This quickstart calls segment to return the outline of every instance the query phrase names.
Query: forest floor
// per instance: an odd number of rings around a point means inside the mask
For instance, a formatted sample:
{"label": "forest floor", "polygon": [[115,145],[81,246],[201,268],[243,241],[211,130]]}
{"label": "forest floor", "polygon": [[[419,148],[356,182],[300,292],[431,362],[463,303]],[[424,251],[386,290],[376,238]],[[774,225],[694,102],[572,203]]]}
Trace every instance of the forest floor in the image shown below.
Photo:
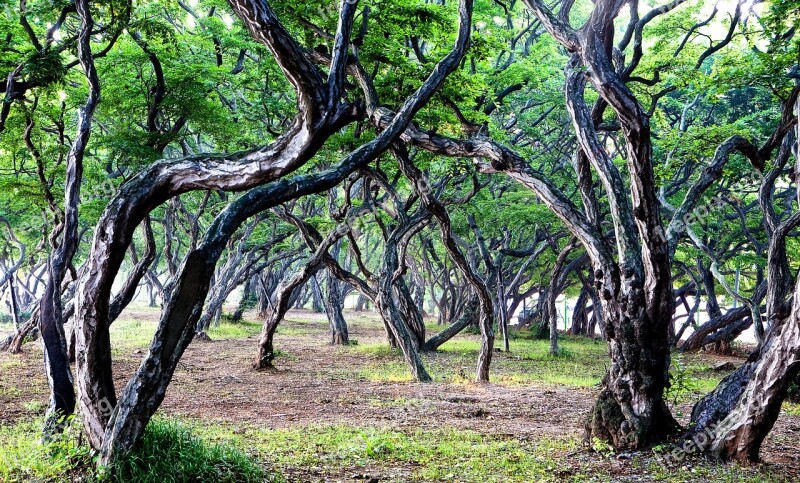
{"label": "forest floor", "polygon": [[[253,457],[279,480],[295,482],[484,481],[800,481],[800,405],[786,404],[762,451],[764,463],[751,467],[720,465],[690,458],[672,466],[662,466],[654,451],[614,454],[601,444],[582,443],[582,422],[591,406],[607,362],[605,343],[585,338],[562,337],[559,357],[549,357],[547,342],[534,340],[526,333],[512,333],[510,353],[495,352],[492,364],[492,384],[473,384],[479,337],[465,333],[443,345],[440,352],[423,357],[435,383],[413,383],[400,353],[388,348],[380,321],[370,313],[346,313],[353,345],[343,347],[327,346],[327,322],[323,314],[295,310],[277,332],[275,342],[279,352],[274,371],[256,371],[252,368],[260,326],[257,322],[224,323],[210,332],[212,342],[196,341],[186,350],[160,411],[160,417],[183,420],[202,438],[239,448]],[[47,387],[39,342],[25,344],[23,355],[0,354],[0,429],[19,426],[40,416],[47,404]],[[674,388],[669,394],[674,413],[686,424],[691,405],[731,370],[717,367],[723,362],[741,363],[743,358],[698,354],[674,356]],[[115,378],[120,390],[139,364],[155,328],[159,310],[138,306],[128,309],[112,327]],[[431,333],[441,328],[430,323]],[[0,430],[0,448],[5,443]]]}

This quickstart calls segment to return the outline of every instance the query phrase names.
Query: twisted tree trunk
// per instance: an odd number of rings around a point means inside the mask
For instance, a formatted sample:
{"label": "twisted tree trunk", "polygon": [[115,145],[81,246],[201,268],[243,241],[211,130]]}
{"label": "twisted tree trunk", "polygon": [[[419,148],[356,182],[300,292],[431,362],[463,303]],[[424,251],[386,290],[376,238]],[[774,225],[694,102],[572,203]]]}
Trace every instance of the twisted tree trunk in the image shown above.
{"label": "twisted tree trunk", "polygon": [[90,46],[93,24],[87,0],[77,0],[74,5],[81,20],[81,27],[78,37],[78,58],[87,78],[89,87],[87,101],[79,111],[77,132],[67,155],[67,168],[63,219],[61,227],[54,229],[62,232],[61,243],[54,247],[48,262],[48,277],[39,312],[39,326],[44,352],[45,368],[51,392],[44,428],[45,438],[54,432],[60,432],[63,426],[59,422],[60,418],[71,415],[74,411],[76,401],[63,326],[63,309],[61,299],[61,285],[78,247],[79,237],[78,231],[80,194],[83,172],[83,158],[90,136],[92,120],[100,95],[99,81],[92,57]]}
{"label": "twisted tree trunk", "polygon": [[[330,337],[330,343],[333,345],[349,345],[349,337],[347,324],[343,314],[344,301],[340,284],[336,277],[328,269],[326,276],[325,312],[329,323]],[[338,240],[333,246],[330,256],[335,260],[338,260],[341,244]]]}

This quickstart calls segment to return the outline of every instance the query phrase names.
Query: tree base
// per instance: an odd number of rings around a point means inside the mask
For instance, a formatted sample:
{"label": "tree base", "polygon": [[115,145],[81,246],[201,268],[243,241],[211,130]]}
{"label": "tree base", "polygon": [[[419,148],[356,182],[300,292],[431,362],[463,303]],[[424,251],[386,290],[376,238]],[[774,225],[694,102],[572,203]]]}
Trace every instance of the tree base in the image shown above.
{"label": "tree base", "polygon": [[672,416],[665,404],[661,403],[657,413],[653,415],[649,422],[632,422],[626,418],[622,408],[609,389],[603,389],[598,398],[587,419],[585,427],[585,442],[591,445],[595,439],[608,443],[618,450],[633,449],[639,449],[660,442],[679,433],[681,427]]}
{"label": "tree base", "polygon": [[347,335],[341,334],[333,334],[331,340],[330,345],[338,345],[345,346],[349,345],[349,338]]}
{"label": "tree base", "polygon": [[253,364],[253,368],[258,371],[266,371],[271,370],[275,368],[272,362],[271,358],[269,359],[260,359]]}
{"label": "tree base", "polygon": [[204,331],[203,332],[199,332],[195,334],[195,340],[209,342],[213,341],[208,334]]}

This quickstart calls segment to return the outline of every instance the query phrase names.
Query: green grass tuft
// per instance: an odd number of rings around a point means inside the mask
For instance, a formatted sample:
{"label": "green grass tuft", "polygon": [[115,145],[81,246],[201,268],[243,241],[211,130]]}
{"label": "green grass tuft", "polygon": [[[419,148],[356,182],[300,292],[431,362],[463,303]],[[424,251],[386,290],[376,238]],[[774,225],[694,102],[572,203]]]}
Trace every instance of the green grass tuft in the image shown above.
{"label": "green grass tuft", "polygon": [[176,420],[166,419],[155,419],[150,422],[140,445],[115,463],[113,467],[114,480],[121,482],[158,483],[193,481],[212,481],[226,483],[241,483],[265,481],[265,472],[252,457],[237,449],[225,445],[208,443],[195,435],[188,426]]}
{"label": "green grass tuft", "polygon": [[261,323],[252,321],[242,320],[238,322],[227,322],[223,320],[219,325],[212,325],[207,333],[212,340],[237,339],[243,339],[256,334],[260,333],[262,327]]}
{"label": "green grass tuft", "polygon": [[40,442],[42,419],[29,420],[9,426],[0,426],[0,481],[11,483],[35,481],[40,482],[51,482],[72,481],[72,476],[84,473],[84,469],[92,466],[92,458],[88,447],[80,443],[81,426],[70,418],[67,422],[65,431],[46,443]]}
{"label": "green grass tuft", "polygon": [[[559,342],[560,352],[556,357],[549,354],[549,341],[536,339],[523,333],[515,333],[511,345],[511,352],[494,354],[490,378],[493,382],[510,386],[539,383],[556,384],[574,387],[591,387],[599,383],[604,375],[607,363],[607,347],[604,342],[583,337],[561,336]],[[439,382],[468,383],[474,379],[475,363],[480,345],[479,339],[474,337],[469,339],[459,338],[451,340],[442,345],[436,354],[423,354],[423,359],[434,380]],[[366,368],[359,370],[359,378],[380,382],[396,382],[411,381],[411,376],[400,350],[391,348],[385,343],[361,344],[349,350],[371,357],[370,361]]]}
{"label": "green grass tuft", "polygon": [[135,482],[140,483],[202,482],[243,483],[270,481],[279,481],[275,475],[268,475],[252,456],[223,443],[210,443],[194,434],[190,427],[175,420],[155,418],[148,425],[141,443],[131,452],[123,456],[111,467],[96,471],[96,460],[81,434],[82,428],[80,423],[70,418],[64,432],[45,444],[40,442],[42,419],[29,420],[10,426],[0,426],[0,481],[7,483],[28,482],[111,481],[123,483]]}

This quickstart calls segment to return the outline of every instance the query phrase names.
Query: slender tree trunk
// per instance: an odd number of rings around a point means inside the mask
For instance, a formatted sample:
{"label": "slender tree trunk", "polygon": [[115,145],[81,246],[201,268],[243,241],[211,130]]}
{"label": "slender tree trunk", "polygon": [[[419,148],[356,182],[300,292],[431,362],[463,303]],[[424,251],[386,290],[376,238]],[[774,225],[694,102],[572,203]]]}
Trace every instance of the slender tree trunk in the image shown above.
{"label": "slender tree trunk", "polygon": [[19,332],[21,320],[20,319],[19,309],[18,307],[16,293],[13,282],[13,275],[8,280],[9,299],[9,303],[13,322],[14,323],[15,331]]}
{"label": "slender tree trunk", "polygon": [[300,286],[308,281],[312,273],[316,272],[321,266],[307,267],[306,273],[297,273],[286,282],[281,284],[277,291],[275,308],[263,324],[261,334],[259,338],[258,354],[255,365],[256,369],[264,369],[273,367],[274,353],[274,335],[278,326],[285,316],[289,309],[292,296],[292,292],[298,290]]}
{"label": "slender tree trunk", "polygon": [[51,391],[44,429],[45,437],[62,429],[58,421],[61,417],[71,415],[74,411],[76,400],[67,352],[61,298],[61,286],[79,244],[78,215],[83,168],[83,158],[90,136],[92,119],[100,96],[100,87],[90,48],[90,40],[93,24],[87,0],[76,0],[76,9],[81,21],[81,28],[78,37],[78,57],[89,84],[87,101],[79,111],[76,135],[67,155],[64,211],[61,243],[55,246],[48,262],[48,277],[39,311],[39,328],[42,338],[46,372]]}
{"label": "slender tree trunk", "polygon": [[587,288],[583,287],[580,292],[573,310],[572,317],[572,323],[569,332],[572,335],[588,336],[588,330],[587,303],[589,297]]}
{"label": "slender tree trunk", "polygon": [[[343,314],[344,300],[339,282],[330,270],[326,270],[326,277],[325,312],[329,323],[330,337],[330,343],[333,345],[349,345],[349,337],[347,324]],[[341,240],[337,240],[331,247],[330,256],[333,260],[338,261],[341,247]]]}
{"label": "slender tree trunk", "polygon": [[325,302],[325,309],[329,324],[331,337],[330,342],[333,345],[349,345],[349,340],[348,327],[342,311],[344,303],[338,281],[334,276],[327,272],[326,280],[327,290]]}
{"label": "slender tree trunk", "polygon": [[403,278],[401,277],[395,282],[394,289],[397,296],[398,305],[398,309],[406,322],[408,327],[415,338],[418,346],[424,345],[426,337],[426,329],[423,317],[418,305],[413,299]]}
{"label": "slender tree trunk", "polygon": [[324,300],[323,294],[319,282],[316,277],[312,277],[308,286],[310,290],[312,305],[312,310],[317,313],[320,313],[326,310],[326,303]]}
{"label": "slender tree trunk", "polygon": [[357,297],[355,306],[354,311],[356,312],[360,312],[364,310],[368,310],[370,309],[369,305],[370,301],[367,297],[360,293]]}
{"label": "slender tree trunk", "polygon": [[506,302],[506,293],[503,278],[503,273],[502,268],[498,266],[497,273],[497,307],[498,323],[503,339],[503,348],[506,353],[510,352],[510,346],[508,330],[509,322],[509,317]]}
{"label": "slender tree trunk", "polygon": [[[413,378],[420,382],[428,382],[432,380],[426,369],[420,356],[420,343],[418,338],[406,323],[396,302],[399,293],[394,277],[399,267],[398,252],[398,239],[412,227],[409,221],[404,227],[400,227],[390,234],[385,243],[384,255],[377,293],[376,303],[391,335],[397,342],[411,371]],[[400,305],[404,310],[403,302],[407,300],[400,294]]]}

